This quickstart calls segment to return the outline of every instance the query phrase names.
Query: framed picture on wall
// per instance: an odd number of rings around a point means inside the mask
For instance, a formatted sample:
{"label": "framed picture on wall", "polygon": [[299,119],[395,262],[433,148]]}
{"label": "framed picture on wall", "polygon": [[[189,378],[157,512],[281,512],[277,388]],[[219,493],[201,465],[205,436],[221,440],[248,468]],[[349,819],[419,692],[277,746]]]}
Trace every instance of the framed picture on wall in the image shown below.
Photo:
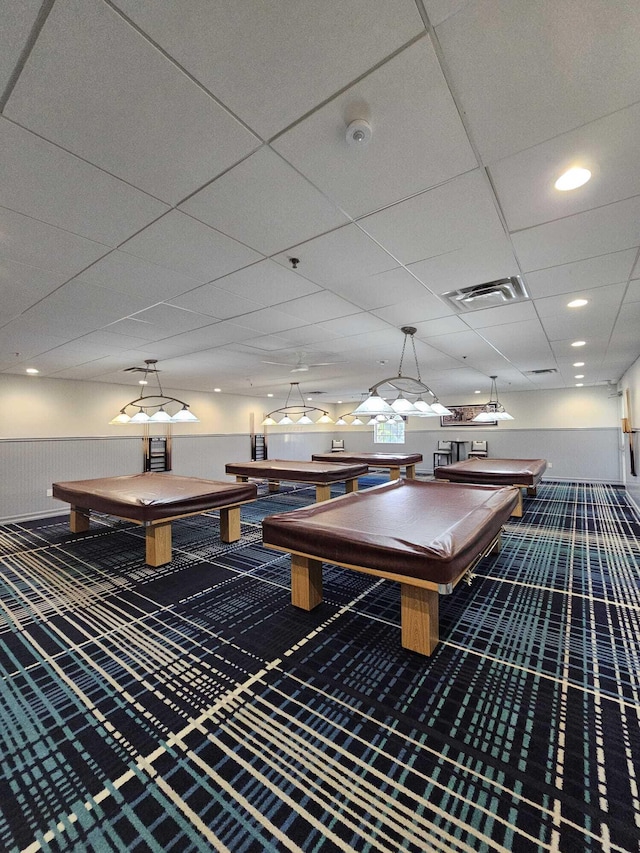
{"label": "framed picture on wall", "polygon": [[485,421],[481,423],[474,423],[472,419],[484,409],[484,405],[472,405],[456,406],[448,405],[447,407],[452,414],[441,416],[441,427],[451,427],[470,426],[483,428],[489,426],[497,426],[497,420]]}

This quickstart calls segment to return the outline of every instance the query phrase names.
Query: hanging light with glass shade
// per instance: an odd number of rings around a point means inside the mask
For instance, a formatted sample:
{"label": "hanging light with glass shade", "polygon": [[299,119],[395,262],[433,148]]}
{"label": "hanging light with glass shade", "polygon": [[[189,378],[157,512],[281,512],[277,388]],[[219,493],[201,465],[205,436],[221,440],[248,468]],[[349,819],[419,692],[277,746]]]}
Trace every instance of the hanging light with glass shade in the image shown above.
{"label": "hanging light with glass shade", "polygon": [[[400,329],[405,334],[397,376],[388,377],[377,382],[369,390],[369,396],[353,411],[353,415],[384,416],[404,415],[422,417],[428,417],[452,414],[449,410],[439,402],[437,397],[430,387],[422,381],[416,352],[414,336],[417,330],[415,327],[405,326]],[[402,372],[407,340],[411,341],[417,377],[404,376]],[[390,403],[379,394],[379,390],[383,385],[388,385],[400,393]],[[417,397],[415,402],[408,400],[406,394]],[[433,398],[427,402],[424,396]]]}
{"label": "hanging light with glass shade", "polygon": [[490,400],[484,406],[481,412],[473,418],[473,422],[480,423],[484,423],[502,420],[514,420],[513,416],[509,414],[499,402],[496,383],[497,376],[490,376],[492,381],[491,385]]}
{"label": "hanging light with glass shade", "polygon": [[[302,395],[298,382],[291,382],[286,401],[284,406],[273,410],[267,414],[261,424],[262,426],[299,424],[306,425],[315,423],[309,416],[309,412],[321,412],[321,416],[316,423],[320,423],[324,424],[333,422],[327,411],[313,406],[307,405]],[[296,389],[300,398],[300,403],[294,402],[290,404],[289,401],[294,387]],[[274,417],[282,414],[282,418],[278,421]],[[297,421],[292,420],[295,416],[300,416]]]}
{"label": "hanging light with glass shade", "polygon": [[[159,370],[155,367],[158,359],[145,359],[145,368],[131,368],[127,370],[143,372],[144,376],[140,383],[143,387],[143,392],[141,396],[127,403],[113,419],[109,421],[109,425],[172,423],[196,423],[200,420],[191,412],[187,403],[177,398],[165,394],[160,381]],[[155,376],[158,387],[159,394],[146,394],[144,390],[148,384],[149,375]],[[174,403],[180,408],[173,414],[166,410],[165,405],[172,409]],[[126,411],[130,407],[139,410],[132,415]]]}

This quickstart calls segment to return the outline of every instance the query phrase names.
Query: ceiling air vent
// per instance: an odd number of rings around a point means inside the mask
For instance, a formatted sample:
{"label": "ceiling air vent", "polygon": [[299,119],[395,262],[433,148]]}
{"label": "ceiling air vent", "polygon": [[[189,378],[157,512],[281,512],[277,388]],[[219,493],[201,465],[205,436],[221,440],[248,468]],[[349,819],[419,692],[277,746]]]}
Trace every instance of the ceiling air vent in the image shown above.
{"label": "ceiling air vent", "polygon": [[513,276],[448,292],[442,295],[450,300],[459,311],[473,311],[491,307],[497,307],[503,305],[525,300],[529,298],[520,276]]}
{"label": "ceiling air vent", "polygon": [[559,371],[555,368],[548,368],[544,369],[537,369],[525,371],[525,375],[539,375],[554,374]]}

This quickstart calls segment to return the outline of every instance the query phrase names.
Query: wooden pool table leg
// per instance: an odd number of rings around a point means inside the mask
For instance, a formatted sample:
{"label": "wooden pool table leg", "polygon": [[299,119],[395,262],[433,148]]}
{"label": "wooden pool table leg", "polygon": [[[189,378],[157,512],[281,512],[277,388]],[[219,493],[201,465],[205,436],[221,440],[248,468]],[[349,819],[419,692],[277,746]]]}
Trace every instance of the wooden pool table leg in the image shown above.
{"label": "wooden pool table leg", "polygon": [[223,542],[227,543],[231,543],[239,540],[241,536],[240,515],[240,506],[229,507],[221,508],[220,513],[220,537]]}
{"label": "wooden pool table leg", "polygon": [[401,583],[401,625],[402,647],[427,656],[431,655],[439,641],[438,618],[439,620],[438,591],[413,586],[407,583]]}
{"label": "wooden pool table leg", "polygon": [[151,524],[145,527],[145,540],[146,556],[145,560],[147,564],[154,567],[158,567],[171,561],[172,555],[171,521]]}
{"label": "wooden pool table leg", "polygon": [[358,491],[358,477],[350,479],[345,481],[345,493],[352,493]]}
{"label": "wooden pool table leg", "polygon": [[533,497],[537,495],[537,486],[528,486],[527,489],[527,495]]}
{"label": "wooden pool table leg", "polygon": [[248,482],[248,476],[236,475],[235,480],[238,483],[244,482]]}
{"label": "wooden pool table leg", "polygon": [[292,554],[291,559],[291,604],[304,610],[310,611],[321,603],[323,599],[322,570],[322,562],[311,558]]}
{"label": "wooden pool table leg", "polygon": [[77,533],[88,532],[90,525],[90,509],[75,506],[71,506],[70,523],[70,528],[73,533]]}
{"label": "wooden pool table leg", "polygon": [[400,478],[400,468],[398,467],[391,467],[389,473],[389,479],[392,480],[396,480]]}
{"label": "wooden pool table leg", "polygon": [[416,468],[415,464],[411,464],[406,466],[406,479],[415,479],[415,474]]}
{"label": "wooden pool table leg", "polygon": [[515,507],[511,514],[512,517],[523,517],[523,503],[522,488],[518,487],[518,502]]}
{"label": "wooden pool table leg", "polygon": [[280,485],[279,481],[269,481],[268,484],[268,489],[269,493],[275,493],[279,492]]}
{"label": "wooden pool table leg", "polygon": [[330,485],[326,484],[316,484],[316,502],[322,502],[331,499],[331,489]]}

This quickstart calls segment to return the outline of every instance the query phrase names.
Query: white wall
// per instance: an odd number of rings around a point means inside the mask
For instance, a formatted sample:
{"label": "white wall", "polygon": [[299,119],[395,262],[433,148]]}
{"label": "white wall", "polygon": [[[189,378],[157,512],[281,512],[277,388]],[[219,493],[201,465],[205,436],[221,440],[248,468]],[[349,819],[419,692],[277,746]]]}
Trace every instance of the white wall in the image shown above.
{"label": "white wall", "polygon": [[[5,416],[0,425],[0,521],[64,512],[69,508],[45,496],[52,482],[114,475],[142,470],[142,428],[108,426],[108,421],[139,392],[139,385],[116,385],[0,374],[0,405]],[[361,451],[394,451],[421,452],[425,458],[419,469],[428,475],[432,470],[432,453],[440,437],[487,438],[491,456],[530,458],[545,457],[554,463],[548,479],[623,482],[624,444],[620,428],[621,400],[604,387],[591,388],[500,394],[501,403],[517,418],[494,427],[441,427],[439,418],[409,419],[405,446],[374,444],[372,427],[299,426],[267,428],[269,458],[309,459],[314,452],[329,450],[331,437],[345,438],[346,449]],[[264,413],[284,404],[285,400],[192,392],[171,392],[188,403],[202,421],[192,425],[173,425],[173,469],[174,473],[225,480],[224,463],[250,459],[250,429],[261,432]],[[640,368],[637,364],[629,379],[637,391]],[[451,404],[478,403],[474,400],[456,400]],[[337,410],[322,402],[334,418]]]}
{"label": "white wall", "polygon": [[[629,418],[631,425],[636,431],[631,434],[621,434],[623,461],[624,479],[628,495],[640,511],[640,368],[640,357],[623,376],[619,385],[622,394],[621,399],[621,411],[620,416]],[[631,475],[629,439],[633,442],[635,458],[635,464],[636,476]]]}
{"label": "white wall", "polygon": [[[117,385],[94,382],[84,382],[35,376],[0,375],[0,405],[12,416],[0,423],[0,438],[84,436],[115,436],[140,435],[140,426],[109,426],[109,422],[127,402],[138,397],[142,389],[140,385]],[[166,393],[185,401],[200,419],[200,423],[189,425],[173,425],[174,434],[223,433],[249,432],[251,417],[259,426],[265,412],[281,404],[265,397],[256,399],[219,394],[177,391],[167,388]]]}

